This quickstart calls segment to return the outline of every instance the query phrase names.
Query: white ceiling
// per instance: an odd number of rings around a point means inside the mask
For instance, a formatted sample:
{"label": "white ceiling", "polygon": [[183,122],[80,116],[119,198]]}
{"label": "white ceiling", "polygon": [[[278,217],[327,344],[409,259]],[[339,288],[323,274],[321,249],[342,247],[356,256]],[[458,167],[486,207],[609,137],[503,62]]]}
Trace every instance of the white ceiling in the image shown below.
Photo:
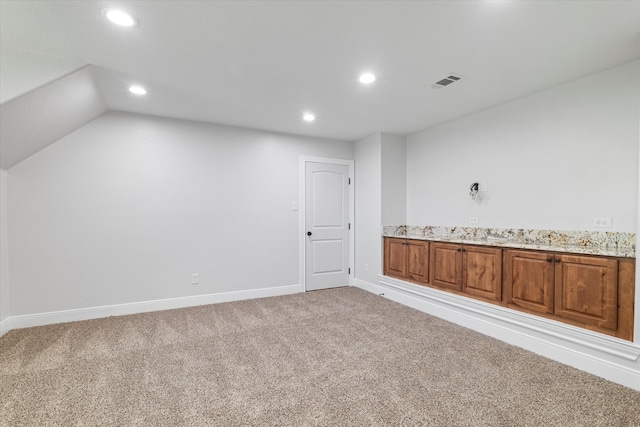
{"label": "white ceiling", "polygon": [[[640,1],[320,1],[0,1],[1,100],[2,104],[87,64],[93,64],[96,81],[109,109],[149,114],[354,141],[377,131],[403,135],[640,58]],[[102,8],[119,7],[134,15],[140,23],[134,28],[117,27],[102,18]],[[433,90],[430,85],[453,71],[466,79],[445,89]],[[144,84],[150,93],[141,99],[126,92],[130,83]],[[372,86],[362,86],[357,76],[367,69],[379,77]],[[319,119],[309,125],[300,119],[305,110],[314,111]]]}

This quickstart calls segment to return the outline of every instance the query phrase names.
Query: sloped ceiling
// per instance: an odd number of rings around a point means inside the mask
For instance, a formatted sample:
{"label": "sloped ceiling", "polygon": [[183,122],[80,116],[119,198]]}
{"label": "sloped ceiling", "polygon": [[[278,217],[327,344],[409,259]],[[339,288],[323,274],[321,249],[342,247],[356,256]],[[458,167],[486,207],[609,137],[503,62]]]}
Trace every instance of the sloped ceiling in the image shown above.
{"label": "sloped ceiling", "polygon": [[108,108],[94,81],[92,66],[87,66],[44,86],[13,99],[0,105],[0,169],[7,169],[106,112]]}
{"label": "sloped ceiling", "polygon": [[[71,119],[52,118],[67,111],[82,111],[75,119],[78,125],[105,108],[133,112],[353,141],[377,132],[405,135],[609,68],[640,59],[640,1],[511,1],[481,0],[459,1],[101,1],[22,1],[0,0],[0,19],[2,136],[21,137],[19,146],[7,149],[2,141],[3,168],[70,127]],[[65,78],[33,93],[29,92],[87,63],[95,66],[69,78],[94,94],[87,97],[57,93]],[[120,7],[137,17],[138,25],[130,28],[116,27],[102,17],[103,8]],[[452,72],[464,76],[463,80],[444,89],[431,89],[431,84]],[[368,87],[360,84],[357,76],[365,70],[377,74],[377,81]],[[32,130],[36,109],[41,116],[52,117],[50,132],[42,125]],[[143,84],[149,92],[145,97],[135,97],[126,90],[132,83]],[[317,120],[309,125],[300,119],[306,110],[315,112]],[[91,72],[99,89],[88,83]],[[55,112],[44,114],[44,104]],[[33,112],[23,113],[29,104]]]}
{"label": "sloped ceiling", "polygon": [[24,51],[3,46],[0,62],[0,105],[44,85],[52,82],[79,69],[87,64],[83,61]]}

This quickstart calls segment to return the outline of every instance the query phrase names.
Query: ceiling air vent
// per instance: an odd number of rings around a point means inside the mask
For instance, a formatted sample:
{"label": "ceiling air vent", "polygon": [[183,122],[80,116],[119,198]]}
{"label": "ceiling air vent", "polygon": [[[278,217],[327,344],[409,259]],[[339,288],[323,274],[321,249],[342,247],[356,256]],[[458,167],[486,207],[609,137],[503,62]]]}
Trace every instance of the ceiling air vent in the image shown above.
{"label": "ceiling air vent", "polygon": [[459,81],[462,77],[458,75],[452,74],[451,74],[446,77],[438,81],[431,85],[431,87],[435,89],[439,89],[442,88]]}

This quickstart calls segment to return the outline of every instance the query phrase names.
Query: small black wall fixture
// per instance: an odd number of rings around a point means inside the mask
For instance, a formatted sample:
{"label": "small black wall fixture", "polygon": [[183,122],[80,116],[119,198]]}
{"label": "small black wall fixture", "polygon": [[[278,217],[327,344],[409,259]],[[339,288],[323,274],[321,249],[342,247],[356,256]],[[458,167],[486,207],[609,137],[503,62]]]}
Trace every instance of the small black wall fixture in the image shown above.
{"label": "small black wall fixture", "polygon": [[470,189],[470,193],[471,197],[475,200],[479,190],[479,183],[477,182],[475,182],[471,184]]}

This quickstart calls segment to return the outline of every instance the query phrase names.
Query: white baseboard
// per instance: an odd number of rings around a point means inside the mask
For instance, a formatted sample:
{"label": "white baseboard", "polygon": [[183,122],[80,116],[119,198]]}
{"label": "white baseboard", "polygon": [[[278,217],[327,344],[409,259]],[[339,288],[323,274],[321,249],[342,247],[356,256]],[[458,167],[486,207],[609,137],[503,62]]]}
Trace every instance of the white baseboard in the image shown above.
{"label": "white baseboard", "polygon": [[0,337],[11,330],[12,328],[12,321],[11,317],[9,317],[4,320],[0,322]]}
{"label": "white baseboard", "polygon": [[374,284],[357,279],[353,280],[353,285],[362,289],[385,297],[402,304],[444,319],[559,362],[640,391],[640,345],[557,322],[441,291],[412,284],[385,276],[379,276],[379,284]]}
{"label": "white baseboard", "polygon": [[302,292],[301,285],[286,286],[248,290],[211,294],[129,303],[52,312],[14,316],[5,319],[0,325],[0,336],[13,329],[76,321],[131,314],[219,303],[292,294]]}

